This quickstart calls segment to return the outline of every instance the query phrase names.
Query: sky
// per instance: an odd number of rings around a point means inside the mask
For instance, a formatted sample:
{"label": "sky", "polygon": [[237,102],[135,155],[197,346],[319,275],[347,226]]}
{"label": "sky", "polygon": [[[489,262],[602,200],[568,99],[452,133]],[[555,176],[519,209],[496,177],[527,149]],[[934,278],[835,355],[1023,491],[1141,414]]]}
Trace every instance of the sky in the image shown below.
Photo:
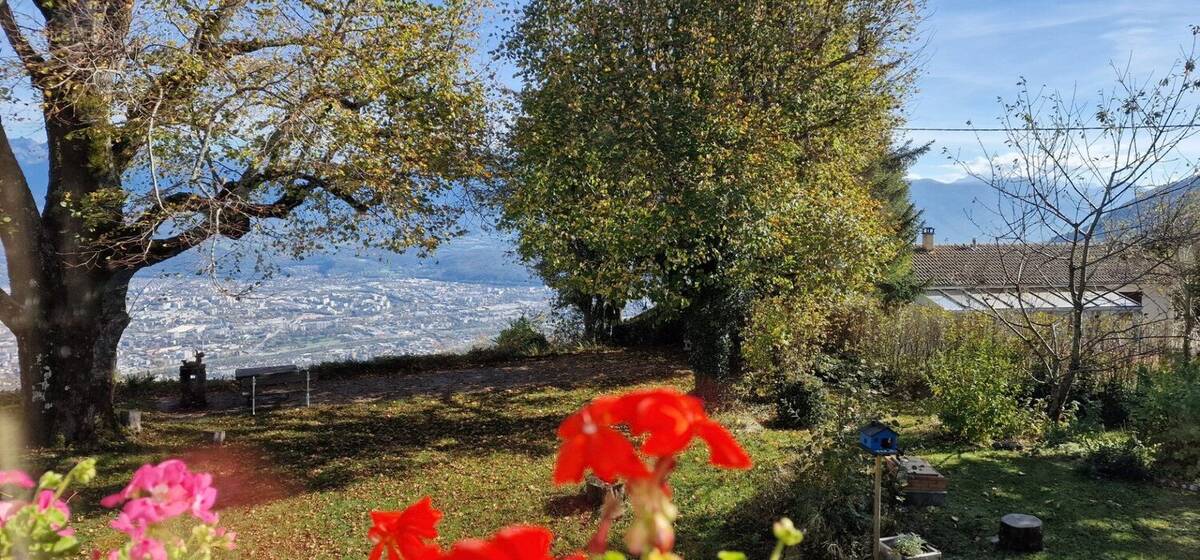
{"label": "sky", "polygon": [[[921,75],[904,111],[909,127],[963,127],[968,120],[976,126],[991,126],[1002,112],[998,98],[1012,99],[1022,76],[1034,87],[1076,92],[1079,99],[1091,98],[1098,89],[1113,85],[1114,67],[1128,67],[1138,76],[1163,75],[1192,43],[1191,25],[1200,25],[1199,0],[927,0],[920,38]],[[994,133],[969,133],[915,132],[901,134],[917,143],[934,142],[932,149],[910,169],[910,177],[952,182],[968,175],[962,166],[986,164],[978,144],[981,140],[992,152],[1002,152],[1001,135]],[[512,21],[512,12],[523,0],[494,0],[495,5],[484,14],[475,64],[492,68],[505,86],[520,87],[510,66],[490,59],[501,33]],[[5,123],[10,135],[45,139],[36,115],[20,115],[29,109],[6,108]],[[11,50],[3,44],[0,56],[11,57]],[[1200,156],[1200,140],[1195,153]]]}
{"label": "sky", "polygon": [[[1009,100],[1018,92],[1017,81],[1024,76],[1031,87],[1075,93],[1078,100],[1095,99],[1099,90],[1113,87],[1116,68],[1128,67],[1135,76],[1162,76],[1193,44],[1191,25],[1200,25],[1197,0],[929,0],[922,28],[922,71],[905,113],[909,127],[963,127],[968,120],[978,127],[994,126],[1002,110],[998,98]],[[978,145],[982,141],[993,154],[1001,150],[1002,133],[971,133],[911,132],[907,136],[918,143],[934,142],[933,149],[910,169],[910,177],[950,182],[967,176],[962,164],[975,165],[986,162]]]}

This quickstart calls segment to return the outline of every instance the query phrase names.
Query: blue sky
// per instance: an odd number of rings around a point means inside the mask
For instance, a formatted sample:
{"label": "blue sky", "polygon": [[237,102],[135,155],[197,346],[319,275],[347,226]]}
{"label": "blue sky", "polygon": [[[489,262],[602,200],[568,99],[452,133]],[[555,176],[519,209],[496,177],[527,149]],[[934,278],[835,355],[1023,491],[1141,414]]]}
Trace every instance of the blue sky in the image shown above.
{"label": "blue sky", "polygon": [[[1097,0],[1075,1],[1032,0],[929,0],[924,31],[923,72],[906,111],[910,127],[961,127],[969,119],[976,126],[991,126],[1002,111],[996,97],[1013,98],[1019,77],[1027,78],[1030,86],[1077,93],[1077,100],[1093,99],[1098,89],[1111,87],[1114,77],[1113,65],[1130,68],[1135,75],[1163,75],[1192,43],[1191,25],[1200,23],[1197,0]],[[960,165],[947,161],[943,147],[964,162],[983,161],[975,134],[913,132],[908,135],[917,142],[935,141],[934,149],[911,169],[910,176],[950,181],[966,176]],[[1000,134],[981,133],[980,138],[993,149],[999,149]]]}
{"label": "blue sky", "polygon": [[[997,98],[1012,99],[1019,79],[1025,76],[1030,86],[1068,92],[1074,90],[1080,102],[1091,99],[1099,89],[1112,87],[1115,75],[1114,66],[1127,67],[1137,76],[1162,75],[1192,44],[1191,24],[1200,25],[1199,0],[928,0],[921,29],[921,74],[905,111],[909,127],[963,127],[968,120],[980,127],[992,126],[1002,110]],[[965,165],[986,163],[979,145],[981,140],[993,154],[1003,152],[1002,133],[947,133],[911,132],[906,136],[919,143],[934,141],[933,149],[910,170],[910,176],[950,182],[966,177]],[[511,24],[501,8],[524,4],[521,0],[497,0],[498,7],[486,15],[481,50],[489,51],[496,45],[495,32]],[[506,64],[492,62],[501,81],[511,87],[519,87]]]}
{"label": "blue sky", "polygon": [[[1199,0],[928,0],[922,30],[922,73],[905,111],[910,127],[961,127],[968,119],[978,126],[992,125],[1001,111],[997,98],[1012,99],[1019,77],[1026,77],[1032,86],[1077,92],[1080,99],[1091,98],[1098,89],[1111,85],[1115,74],[1111,65],[1128,66],[1139,76],[1164,73],[1192,43],[1190,25],[1200,25]],[[984,161],[974,134],[912,132],[907,136],[919,143],[934,140],[934,148],[910,170],[911,177],[953,181],[966,175],[961,165],[947,160],[943,150],[968,163]],[[497,6],[486,13],[480,35],[479,64],[491,66],[506,85],[518,86],[508,65],[488,60],[500,30],[512,22],[502,8],[523,4],[522,0],[495,0]],[[25,107],[2,110],[10,135],[44,139],[40,121]],[[990,148],[1001,151],[999,134],[985,132],[981,138]],[[6,44],[0,47],[0,56],[12,56]]]}

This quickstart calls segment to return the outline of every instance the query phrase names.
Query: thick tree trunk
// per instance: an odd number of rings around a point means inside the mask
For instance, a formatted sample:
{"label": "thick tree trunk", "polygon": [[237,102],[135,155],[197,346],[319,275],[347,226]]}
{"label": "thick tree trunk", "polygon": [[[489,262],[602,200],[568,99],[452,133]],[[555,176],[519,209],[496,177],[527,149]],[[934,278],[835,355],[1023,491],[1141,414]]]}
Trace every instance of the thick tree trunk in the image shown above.
{"label": "thick tree trunk", "polygon": [[37,304],[30,309],[17,334],[23,402],[25,408],[29,442],[36,444],[91,443],[116,425],[112,405],[117,348],[121,336],[129,321],[126,311],[126,295],[131,272],[99,275],[68,272],[64,282],[41,289]]}
{"label": "thick tree trunk", "polygon": [[738,294],[725,291],[712,291],[702,294],[686,311],[686,335],[689,346],[688,358],[695,377],[695,386],[693,393],[712,405],[717,405],[732,398],[734,384],[740,380],[743,374],[743,363],[741,354],[742,332],[745,322],[745,306]]}
{"label": "thick tree trunk", "polygon": [[578,306],[581,312],[584,330],[584,338],[591,342],[607,342],[612,340],[614,328],[620,319],[620,307],[601,296],[585,296]]}

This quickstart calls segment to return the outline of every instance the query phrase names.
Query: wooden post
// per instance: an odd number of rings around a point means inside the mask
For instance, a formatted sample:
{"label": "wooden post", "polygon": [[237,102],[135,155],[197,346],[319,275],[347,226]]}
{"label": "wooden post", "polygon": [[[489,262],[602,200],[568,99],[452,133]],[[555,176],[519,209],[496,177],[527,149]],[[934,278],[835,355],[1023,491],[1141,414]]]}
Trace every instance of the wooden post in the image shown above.
{"label": "wooden post", "polygon": [[880,560],[881,518],[881,483],[882,457],[879,455],[875,455],[874,492],[873,517],[873,540],[871,548],[873,560]]}
{"label": "wooden post", "polygon": [[308,407],[311,405],[310,400],[310,372],[308,368],[305,368],[306,387],[305,390],[305,406]]}
{"label": "wooden post", "polygon": [[252,403],[252,416],[256,416],[256,382],[257,376],[252,376],[252,387],[251,391]]}

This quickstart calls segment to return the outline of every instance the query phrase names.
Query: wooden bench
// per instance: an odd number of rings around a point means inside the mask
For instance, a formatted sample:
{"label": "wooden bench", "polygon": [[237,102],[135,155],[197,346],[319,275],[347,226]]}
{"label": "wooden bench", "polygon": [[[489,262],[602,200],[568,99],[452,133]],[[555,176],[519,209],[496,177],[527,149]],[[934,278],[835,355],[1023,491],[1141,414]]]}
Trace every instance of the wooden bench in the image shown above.
{"label": "wooden bench", "polygon": [[305,394],[305,406],[311,406],[311,376],[307,368],[302,369],[293,364],[236,369],[234,375],[236,381],[242,389],[242,394],[247,397],[247,404],[251,407],[251,415],[256,415],[259,399],[263,398],[272,404],[277,404],[286,399],[289,393],[301,391],[299,389],[283,390],[279,388],[303,382],[303,390]]}

